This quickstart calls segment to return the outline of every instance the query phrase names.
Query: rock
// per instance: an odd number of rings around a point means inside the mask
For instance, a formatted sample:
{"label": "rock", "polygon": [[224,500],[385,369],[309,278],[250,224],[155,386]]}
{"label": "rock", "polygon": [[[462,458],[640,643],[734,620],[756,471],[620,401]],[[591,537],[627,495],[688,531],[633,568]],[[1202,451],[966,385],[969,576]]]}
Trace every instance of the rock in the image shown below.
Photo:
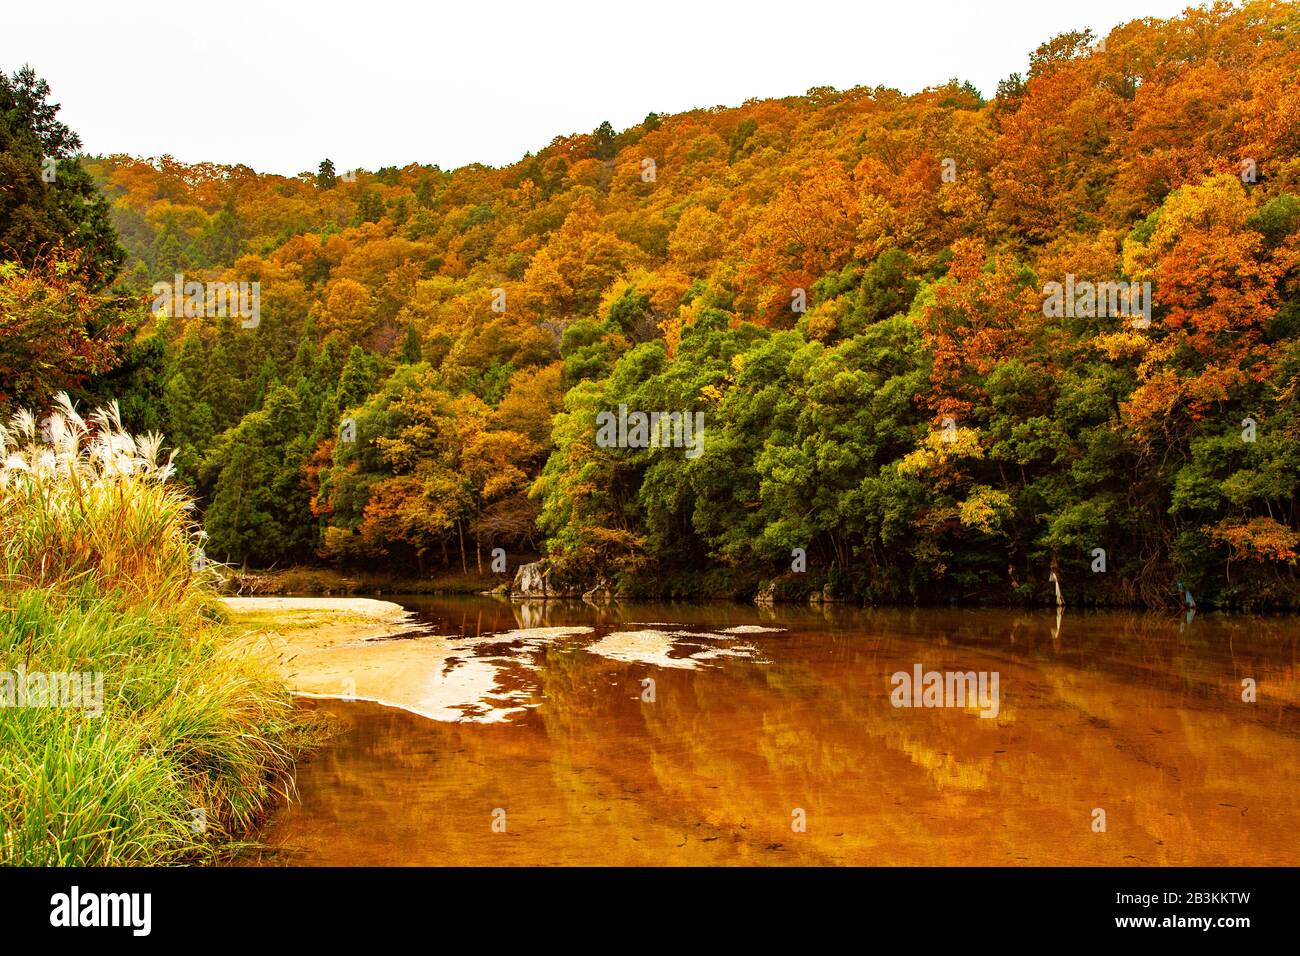
{"label": "rock", "polygon": [[809,596],[809,604],[823,604],[842,603],[842,599],[835,596],[831,584],[827,583],[819,590],[814,590]]}
{"label": "rock", "polygon": [[774,581],[769,583],[756,594],[753,602],[757,605],[774,605],[776,602],[776,582]]}
{"label": "rock", "polygon": [[607,581],[602,578],[598,584],[582,594],[583,600],[589,603],[611,603],[615,597],[614,592]]}
{"label": "rock", "polygon": [[548,593],[548,580],[550,572],[550,568],[546,561],[538,561],[518,566],[511,591],[512,597],[529,598],[545,598]]}
{"label": "rock", "polygon": [[550,561],[544,559],[518,567],[510,593],[512,600],[530,600],[578,597],[583,595],[585,589],[561,577],[557,580],[556,569]]}

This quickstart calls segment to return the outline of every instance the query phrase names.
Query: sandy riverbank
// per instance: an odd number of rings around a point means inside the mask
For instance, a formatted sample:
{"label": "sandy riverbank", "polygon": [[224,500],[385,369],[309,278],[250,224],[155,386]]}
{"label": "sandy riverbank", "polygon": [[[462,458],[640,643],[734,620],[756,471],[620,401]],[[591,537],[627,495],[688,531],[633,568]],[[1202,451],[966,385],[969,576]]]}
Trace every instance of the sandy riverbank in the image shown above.
{"label": "sandy riverbank", "polygon": [[414,620],[412,614],[395,603],[367,598],[223,597],[235,625],[259,632],[272,648],[291,690],[299,696],[370,701],[441,721],[499,722],[538,703],[529,682],[519,679],[518,670],[528,668],[528,661],[498,656],[475,656],[475,649],[487,645],[533,645],[591,631],[586,627],[544,627],[486,635],[439,635]]}
{"label": "sandy riverbank", "polygon": [[392,602],[366,598],[302,597],[268,596],[264,597],[222,597],[222,602],[242,620],[249,615],[272,612],[295,616],[317,614],[328,615],[332,617],[349,616],[406,620],[410,615],[401,606]]}
{"label": "sandy riverbank", "polygon": [[371,701],[439,721],[497,723],[540,705],[544,697],[538,675],[548,648],[576,641],[591,654],[615,661],[682,670],[713,666],[724,658],[763,659],[749,639],[757,634],[778,633],[781,629],[748,625],[716,631],[686,630],[669,625],[630,625],[630,629],[612,631],[595,640],[595,628],[582,624],[528,626],[495,630],[437,633],[396,603],[364,597],[224,597],[235,623],[257,634],[269,644],[292,691],[300,696]]}

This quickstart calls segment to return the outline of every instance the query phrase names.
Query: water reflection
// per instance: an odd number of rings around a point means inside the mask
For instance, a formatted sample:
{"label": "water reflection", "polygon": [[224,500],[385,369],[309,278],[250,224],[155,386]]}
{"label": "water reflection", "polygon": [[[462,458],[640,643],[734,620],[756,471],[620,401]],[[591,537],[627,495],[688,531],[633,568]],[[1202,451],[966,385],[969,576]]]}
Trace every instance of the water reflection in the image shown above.
{"label": "water reflection", "polygon": [[[484,724],[470,711],[436,720],[366,703],[318,702],[346,723],[347,733],[300,770],[300,803],[279,814],[264,837],[282,852],[272,860],[312,864],[1300,864],[1300,711],[1296,620],[1119,613],[861,609],[841,605],[759,608],[736,605],[618,605],[398,598],[455,649],[439,666],[491,670],[471,691],[489,688],[504,717]],[[998,671],[1002,704],[992,720],[969,708],[894,708],[890,675],[920,664],[927,670]],[[506,833],[492,832],[491,813],[500,807],[508,814]],[[1106,809],[1106,833],[1091,831],[1095,808]],[[791,830],[795,810],[806,812],[807,832]],[[1259,688],[1256,703],[1242,701],[1247,679]],[[647,677],[656,685],[651,702],[642,691]]]}

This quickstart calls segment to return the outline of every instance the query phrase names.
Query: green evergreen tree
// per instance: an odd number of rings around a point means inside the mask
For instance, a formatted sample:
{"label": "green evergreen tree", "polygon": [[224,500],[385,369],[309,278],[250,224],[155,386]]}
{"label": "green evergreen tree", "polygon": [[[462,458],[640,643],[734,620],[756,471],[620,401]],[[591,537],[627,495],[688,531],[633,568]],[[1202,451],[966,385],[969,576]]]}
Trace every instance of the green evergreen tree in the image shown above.
{"label": "green evergreen tree", "polygon": [[414,364],[422,360],[422,345],[420,335],[414,324],[408,324],[404,335],[397,352],[398,361],[404,364]]}
{"label": "green evergreen tree", "polygon": [[385,209],[383,199],[377,191],[365,188],[361,193],[359,200],[355,223],[360,224],[378,222],[384,217]]}
{"label": "green evergreen tree", "polygon": [[603,121],[593,133],[593,154],[595,158],[608,161],[613,158],[616,152],[615,139],[615,132],[611,124],[607,121]]}
{"label": "green evergreen tree", "polygon": [[243,245],[242,228],[232,201],[227,201],[220,211],[207,223],[199,240],[202,261],[205,266],[231,266],[239,256]]}
{"label": "green evergreen tree", "polygon": [[76,134],[56,118],[60,106],[47,102],[50,86],[27,65],[9,77],[0,72],[0,246],[7,258],[15,258],[26,266],[58,246],[79,255],[78,268],[92,289],[106,287],[115,279],[126,257],[110,221],[108,203],[75,157],[82,144]]}
{"label": "green evergreen tree", "polygon": [[310,452],[309,436],[316,419],[296,391],[280,384],[271,389],[261,409],[249,413],[238,425],[216,440],[209,465],[219,471],[211,501],[204,517],[214,556],[229,560],[268,565],[276,562],[306,558],[315,546],[316,525],[310,511],[309,495],[303,480],[303,467]]}
{"label": "green evergreen tree", "polygon": [[326,158],[319,165],[318,171],[316,175],[316,185],[319,189],[328,190],[335,188],[337,184],[337,179],[336,170],[332,160]]}
{"label": "green evergreen tree", "polygon": [[353,345],[339,378],[337,394],[340,408],[350,407],[362,404],[375,387],[378,376],[378,363],[376,358],[357,346]]}

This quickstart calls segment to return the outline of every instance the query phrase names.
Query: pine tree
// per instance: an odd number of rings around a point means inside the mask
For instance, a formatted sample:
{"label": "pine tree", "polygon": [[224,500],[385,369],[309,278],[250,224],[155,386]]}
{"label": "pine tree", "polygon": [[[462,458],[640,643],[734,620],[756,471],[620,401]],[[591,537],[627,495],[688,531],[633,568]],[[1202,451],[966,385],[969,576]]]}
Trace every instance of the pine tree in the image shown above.
{"label": "pine tree", "polygon": [[341,408],[360,405],[374,389],[378,374],[377,362],[374,356],[370,355],[358,346],[353,345],[339,379],[338,398]]}
{"label": "pine tree", "polygon": [[319,189],[328,190],[335,188],[337,181],[336,169],[332,161],[328,157],[320,163],[316,179],[316,184]]}
{"label": "pine tree", "polygon": [[593,154],[597,159],[606,160],[612,159],[616,153],[615,142],[615,132],[611,124],[607,121],[603,121],[593,133]]}
{"label": "pine tree", "polygon": [[414,324],[408,324],[405,333],[398,350],[397,359],[404,364],[414,364],[420,361],[422,356],[422,345],[419,333]]}
{"label": "pine tree", "polygon": [[0,72],[0,185],[0,250],[28,267],[58,246],[78,255],[78,270],[92,290],[102,289],[113,282],[126,258],[109,219],[109,204],[75,156],[81,145],[78,136],[56,118],[60,105],[48,103],[49,85],[26,66],[9,77]]}

